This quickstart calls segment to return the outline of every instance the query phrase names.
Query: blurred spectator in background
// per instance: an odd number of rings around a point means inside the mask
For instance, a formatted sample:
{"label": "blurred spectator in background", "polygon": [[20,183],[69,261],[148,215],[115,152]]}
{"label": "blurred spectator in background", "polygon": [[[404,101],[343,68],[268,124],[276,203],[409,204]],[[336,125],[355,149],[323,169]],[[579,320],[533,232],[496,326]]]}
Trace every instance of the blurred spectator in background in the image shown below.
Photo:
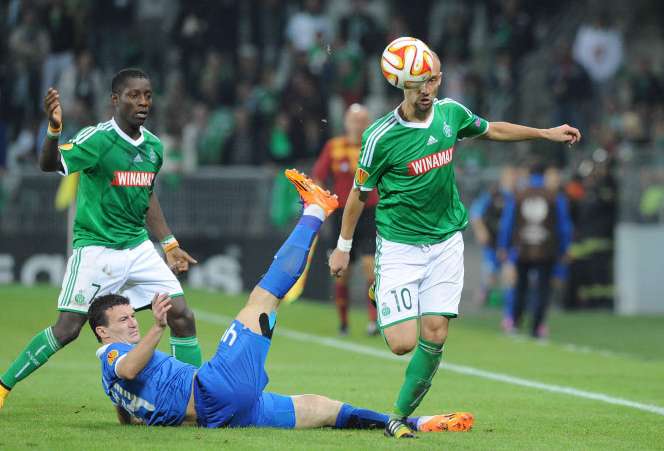
{"label": "blurred spectator in background", "polygon": [[448,58],[452,55],[461,62],[466,62],[470,57],[470,33],[472,29],[469,23],[470,19],[465,10],[461,9],[452,12],[446,15],[442,26],[437,27],[442,30],[438,39],[435,43],[433,48],[437,49],[441,58],[446,61],[446,66],[450,64]]}
{"label": "blurred spectator in background", "polygon": [[316,155],[317,149],[321,147],[324,139],[323,121],[326,117],[326,104],[319,89],[316,78],[305,68],[300,67],[292,76],[282,95],[281,111],[288,115],[288,130],[289,140],[293,143],[294,158],[304,158]]}
{"label": "blurred spectator in background", "polygon": [[335,50],[332,56],[332,61],[334,68],[333,78],[334,86],[333,90],[342,99],[344,110],[352,104],[362,101],[366,94],[367,78],[367,72],[368,68],[365,63],[364,54],[361,46],[348,39],[347,30],[342,29],[338,34],[335,44]]}
{"label": "blurred spectator in background", "polygon": [[646,57],[642,57],[635,66],[636,70],[630,75],[630,85],[632,97],[632,101],[636,108],[646,108],[648,113],[653,113],[655,108],[664,104],[664,87],[653,70],[652,60]]}
{"label": "blurred spectator in background", "polygon": [[[117,72],[120,67],[128,65],[135,61],[138,50],[135,43],[135,8],[136,2],[125,0],[94,0],[88,4],[89,15],[87,32],[90,36],[91,45],[98,60],[103,69],[111,73]],[[118,30],[127,30],[119,33]]]}
{"label": "blurred spectator in background", "polygon": [[[561,173],[558,167],[554,166],[548,166],[544,173],[544,188],[555,197],[557,204],[564,203],[569,216],[569,225],[572,229],[569,233],[569,237],[570,245],[573,238],[573,226],[575,224],[569,199],[563,186]],[[569,259],[570,261],[569,253],[565,253],[561,258],[557,260],[553,267],[551,283],[552,290],[551,297],[551,304],[556,305],[562,305],[566,286],[568,279]]]}
{"label": "blurred spectator in background", "polygon": [[561,46],[556,53],[556,60],[549,75],[549,79],[555,104],[552,119],[555,123],[568,123],[573,124],[583,130],[587,130],[587,122],[584,114],[592,97],[592,86],[589,78],[584,68],[573,60],[570,47]]}
{"label": "blurred spectator in background", "polygon": [[37,116],[40,108],[40,78],[43,63],[48,54],[50,44],[49,35],[39,23],[36,10],[31,8],[22,8],[20,14],[20,22],[10,33],[8,42],[10,57],[10,76],[13,81],[11,90],[8,94],[11,98],[10,103],[14,118],[15,127],[11,135],[20,134],[22,125],[26,121],[31,122],[32,118]]}
{"label": "blurred spectator in background", "polygon": [[170,49],[169,37],[179,12],[179,4],[170,0],[137,0],[136,5],[136,19],[139,24],[138,33],[141,66],[157,77],[153,82],[158,82],[157,87],[162,86],[166,59]]}
{"label": "blurred spectator in background", "polygon": [[324,12],[324,7],[323,0],[304,0],[304,9],[292,15],[286,27],[286,35],[290,44],[295,52],[308,52],[321,41],[328,45],[331,44],[333,35],[333,27],[330,18]]}
{"label": "blurred spectator in background", "polygon": [[282,47],[284,42],[288,8],[284,8],[282,0],[252,0],[249,4],[251,35],[251,44],[261,52],[260,58],[261,62],[264,67],[275,67],[278,65]]}
{"label": "blurred spectator in background", "polygon": [[533,29],[533,22],[531,17],[527,10],[523,8],[519,0],[502,0],[499,4],[499,8],[491,14],[491,25],[493,45],[495,49],[504,51],[509,55],[509,59],[513,65],[519,64],[522,58],[527,52],[531,50],[535,43]]}
{"label": "blurred spectator in background", "polygon": [[[368,110],[360,104],[352,104],[345,113],[345,134],[328,140],[320,153],[312,170],[312,177],[323,186],[330,186],[330,190],[338,195],[340,206],[344,206],[353,185],[355,172],[357,168],[361,144],[362,134],[370,122]],[[365,294],[374,280],[374,261],[376,233],[375,222],[375,207],[379,199],[375,189],[369,195],[365,204],[365,210],[355,231],[353,249],[351,253],[351,262],[360,261],[367,284]],[[343,276],[335,279],[335,302],[339,318],[339,334],[348,335],[349,280],[351,271],[346,271]],[[376,323],[377,315],[375,305],[367,298],[369,320],[366,334],[375,335],[379,333]],[[333,236],[338,238],[341,227],[342,208],[334,214],[335,231]]]}
{"label": "blurred spectator in background", "polygon": [[604,308],[613,306],[613,255],[614,231],[617,215],[617,185],[613,174],[614,162],[602,148],[594,152],[593,161],[586,160],[580,164],[579,171],[583,179],[583,196],[576,201],[578,215],[575,228],[574,241],[570,249],[571,261],[569,271],[569,283],[564,306],[569,309],[580,308]]}
{"label": "blurred spectator in background", "polygon": [[256,153],[256,139],[251,123],[251,119],[249,111],[243,107],[236,107],[233,112],[234,129],[225,144],[227,151],[224,152],[226,164],[237,165],[251,165],[256,164],[258,156]]}
{"label": "blurred spectator in background", "polygon": [[530,328],[530,335],[535,338],[546,338],[548,334],[545,318],[550,299],[551,276],[554,265],[566,256],[571,240],[572,226],[567,205],[564,196],[558,196],[546,189],[544,182],[544,168],[539,164],[534,164],[531,169],[528,185],[516,193],[515,199],[506,201],[500,223],[498,246],[502,261],[507,258],[516,264],[517,277],[514,298],[514,305],[512,317],[514,330],[518,330],[524,312],[528,306],[528,290],[531,285],[531,276],[535,281],[533,293],[532,312],[533,319]]}
{"label": "blurred spectator in background", "polygon": [[363,54],[368,55],[372,55],[379,54],[383,49],[386,43],[383,37],[383,32],[380,25],[372,13],[369,9],[369,0],[350,0],[351,9],[347,14],[340,18],[339,23],[339,33],[344,36],[348,44],[359,46]]}
{"label": "blurred spectator in background", "polygon": [[50,43],[50,51],[43,62],[43,70],[41,90],[42,93],[47,91],[49,87],[56,86],[62,73],[74,63],[75,29],[75,21],[73,16],[67,7],[64,0],[49,0],[46,12],[46,27],[48,31]]}
{"label": "blurred spectator in background", "polygon": [[516,172],[512,166],[504,166],[501,171],[500,182],[483,191],[472,204],[470,210],[470,219],[473,232],[478,243],[482,246],[483,266],[482,282],[479,292],[478,299],[479,303],[493,306],[503,305],[505,314],[511,327],[512,308],[513,300],[514,272],[511,262],[506,261],[502,264],[498,257],[497,242],[500,221],[506,202],[513,202],[514,193],[516,182]]}
{"label": "blurred spectator in background", "polygon": [[407,36],[412,36],[422,40],[425,42],[430,42],[428,27],[423,26],[423,19],[429,17],[434,0],[408,0],[408,7],[394,8],[399,10],[399,13],[403,19],[406,28],[412,32]]}
{"label": "blurred spectator in background", "polygon": [[[97,67],[90,51],[83,50],[78,52],[75,59],[75,63],[68,66],[64,69],[57,84],[60,95],[61,103],[68,105],[72,105],[77,101],[82,101],[87,109],[95,118],[103,115],[104,106],[108,105],[110,101],[106,96],[103,84],[102,75]],[[79,125],[74,131],[80,130]]]}

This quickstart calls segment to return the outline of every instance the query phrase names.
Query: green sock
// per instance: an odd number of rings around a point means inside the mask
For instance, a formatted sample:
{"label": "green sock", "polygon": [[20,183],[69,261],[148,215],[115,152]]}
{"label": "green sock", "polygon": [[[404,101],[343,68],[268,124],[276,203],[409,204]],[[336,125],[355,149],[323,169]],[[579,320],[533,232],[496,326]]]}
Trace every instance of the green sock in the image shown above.
{"label": "green sock", "polygon": [[28,376],[44,364],[45,364],[50,357],[62,347],[53,334],[51,326],[35,335],[29,343],[13,362],[5,373],[0,377],[0,381],[9,389],[13,388],[15,384]]}
{"label": "green sock", "polygon": [[186,337],[175,337],[171,336],[169,340],[171,347],[171,352],[174,357],[182,362],[190,364],[200,368],[202,362],[202,353],[196,336]]}
{"label": "green sock", "polygon": [[442,356],[442,351],[443,345],[426,341],[420,338],[418,341],[418,346],[406,370],[405,376],[405,380],[400,390],[397,400],[395,404],[393,417],[403,418],[409,416],[416,409],[431,386],[431,382],[439,366]]}

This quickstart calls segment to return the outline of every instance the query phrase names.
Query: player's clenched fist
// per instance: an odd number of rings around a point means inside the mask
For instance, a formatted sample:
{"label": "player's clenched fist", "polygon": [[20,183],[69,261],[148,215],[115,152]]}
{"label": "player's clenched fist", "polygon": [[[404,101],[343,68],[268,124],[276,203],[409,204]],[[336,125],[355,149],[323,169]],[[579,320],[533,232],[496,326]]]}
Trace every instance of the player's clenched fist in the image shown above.
{"label": "player's clenched fist", "polygon": [[155,319],[155,324],[163,328],[167,327],[167,312],[172,308],[171,299],[167,294],[162,294],[156,293],[151,303],[153,315]]}
{"label": "player's clenched fist", "polygon": [[53,88],[49,88],[46,95],[44,99],[44,109],[48,117],[49,122],[53,128],[60,128],[62,121],[62,111],[59,99],[59,94],[57,90]]}
{"label": "player's clenched fist", "polygon": [[335,277],[340,277],[347,269],[349,264],[350,258],[350,253],[342,251],[339,249],[334,249],[329,258],[330,274]]}
{"label": "player's clenched fist", "polygon": [[552,141],[559,142],[563,142],[572,145],[580,141],[581,139],[581,134],[578,129],[568,125],[567,123],[563,125],[545,130],[545,137]]}

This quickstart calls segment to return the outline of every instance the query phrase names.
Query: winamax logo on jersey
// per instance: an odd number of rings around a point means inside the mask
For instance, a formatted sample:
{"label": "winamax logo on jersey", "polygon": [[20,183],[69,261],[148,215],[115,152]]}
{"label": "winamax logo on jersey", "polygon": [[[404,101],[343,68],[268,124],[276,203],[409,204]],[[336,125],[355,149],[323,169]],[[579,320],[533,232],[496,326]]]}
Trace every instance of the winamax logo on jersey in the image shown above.
{"label": "winamax logo on jersey", "polygon": [[418,176],[426,173],[432,170],[446,165],[452,162],[454,150],[454,147],[451,147],[408,163],[408,174],[412,176]]}
{"label": "winamax logo on jersey", "polygon": [[140,187],[140,186],[147,187],[152,186],[156,174],[152,172],[136,171],[115,171],[112,183],[113,186]]}

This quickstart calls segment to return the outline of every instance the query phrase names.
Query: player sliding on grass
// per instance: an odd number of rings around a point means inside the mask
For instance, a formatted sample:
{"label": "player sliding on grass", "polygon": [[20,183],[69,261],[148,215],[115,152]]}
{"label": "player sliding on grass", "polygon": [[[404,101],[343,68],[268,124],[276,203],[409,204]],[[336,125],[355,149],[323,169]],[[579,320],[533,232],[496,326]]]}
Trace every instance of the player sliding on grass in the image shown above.
{"label": "player sliding on grass", "polygon": [[[182,288],[172,272],[185,272],[195,260],[179,247],[166,222],[154,189],[154,183],[163,161],[163,147],[159,139],[143,127],[152,105],[152,90],[150,81],[145,73],[136,69],[124,69],[115,75],[111,84],[111,102],[114,109],[113,117],[109,121],[85,128],[66,144],[58,145],[62,124],[62,111],[57,90],[50,88],[44,101],[49,126],[40,157],[40,168],[47,172],[58,171],[63,174],[80,173],[77,197],[77,208],[73,234],[73,254],[70,258],[58,301],[59,314],[56,323],[35,335],[24,349],[0,378],[0,409],[13,386],[45,363],[56,352],[76,338],[86,321],[89,303],[97,296],[117,292],[128,294],[136,308],[148,308],[154,292],[165,292],[174,299],[168,321],[172,336],[170,342],[174,355],[180,360],[197,365],[201,363],[201,353],[196,336],[194,317],[185,301]],[[148,238],[146,226],[162,243],[169,267],[157,253]]]}
{"label": "player sliding on grass", "polygon": [[[285,396],[264,391],[268,378],[264,367],[276,321],[276,312],[281,299],[298,279],[305,265],[311,245],[323,222],[338,206],[337,198],[316,185],[302,174],[288,169],[285,174],[296,187],[304,203],[303,216],[276,255],[266,274],[250,294],[248,302],[223,335],[213,358],[198,369],[155,350],[163,334],[173,301],[164,295],[155,295],[152,306],[155,323],[142,339],[128,299],[118,295],[105,295],[93,301],[89,313],[90,326],[103,346],[97,351],[102,367],[103,388],[117,408],[121,424],[143,422],[149,425],[168,425],[197,424],[204,427],[240,427],[311,428],[327,426],[339,428],[367,429],[384,428],[389,416],[373,411],[359,408],[318,395]],[[462,413],[411,418],[407,420],[410,427],[419,431],[469,430],[473,422],[473,415]]]}
{"label": "player sliding on grass", "polygon": [[468,217],[456,187],[453,159],[457,139],[479,137],[496,141],[515,141],[541,138],[556,142],[574,144],[581,139],[580,131],[567,125],[546,129],[537,129],[504,122],[488,122],[451,99],[435,99],[442,80],[439,58],[433,54],[431,77],[416,88],[404,89],[404,100],[396,109],[372,124],[363,135],[361,155],[353,187],[345,206],[338,246],[330,256],[329,263],[331,275],[339,277],[347,270],[353,234],[364,207],[368,193],[377,188],[380,199],[376,209],[377,234],[375,291],[379,326],[392,353],[402,355],[416,349],[406,370],[404,382],[398,396],[385,433],[396,438],[407,438],[415,436],[405,419],[412,414],[426,394],[442,358],[443,346],[448,334],[449,319],[457,317],[464,276],[463,257],[464,245],[461,232],[468,225]]}

